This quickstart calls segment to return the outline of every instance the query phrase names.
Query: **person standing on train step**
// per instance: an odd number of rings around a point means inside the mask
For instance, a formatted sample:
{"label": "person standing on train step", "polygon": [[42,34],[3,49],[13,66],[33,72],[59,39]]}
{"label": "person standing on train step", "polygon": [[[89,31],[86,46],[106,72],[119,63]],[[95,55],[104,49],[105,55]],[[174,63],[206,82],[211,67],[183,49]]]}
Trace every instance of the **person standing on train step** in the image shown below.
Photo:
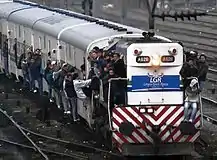
{"label": "person standing on train step", "polygon": [[8,39],[6,39],[3,45],[3,52],[4,64],[4,68],[6,76],[9,76],[9,61],[8,63],[9,59],[9,52],[8,43]]}
{"label": "person standing on train step", "polygon": [[[72,73],[68,73],[66,77],[65,78],[63,85],[63,88],[68,101],[69,107],[67,108],[67,112],[65,113],[70,114],[71,114],[72,111],[72,114],[74,122],[79,120],[79,119],[77,111],[77,94],[74,88],[73,79]],[[66,109],[65,110],[66,112]]]}
{"label": "person standing on train step", "polygon": [[199,67],[199,72],[198,76],[200,89],[202,90],[204,86],[206,80],[207,74],[209,68],[208,64],[206,60],[206,56],[203,52],[199,57],[198,65]]}
{"label": "person standing on train step", "polygon": [[55,90],[55,96],[57,101],[58,99],[57,105],[60,110],[61,106],[61,102],[63,106],[63,109],[66,108],[67,108],[68,102],[63,91],[63,83],[64,79],[68,72],[68,64],[66,63],[65,62],[62,66],[62,68],[56,72],[53,73],[53,83]]}
{"label": "person standing on train step", "polygon": [[114,71],[117,76],[122,78],[126,78],[126,70],[125,65],[123,59],[120,58],[120,54],[118,53],[114,53],[113,55],[114,61],[113,67],[114,65]]}
{"label": "person standing on train step", "polygon": [[37,81],[39,89],[39,94],[42,95],[43,95],[43,87],[42,76],[41,69],[42,61],[40,53],[41,53],[40,49],[36,49],[36,50],[29,62],[30,83],[31,89],[32,91],[33,89],[34,93],[38,92],[35,90],[35,80]]}
{"label": "person standing on train step", "polygon": [[87,95],[84,93],[85,89],[85,88],[89,87],[89,86],[91,83],[91,79],[85,80],[81,80],[79,77],[78,73],[74,73],[73,76],[73,82],[76,93],[78,98],[84,101],[85,102],[87,102]]}
{"label": "person standing on train step", "polygon": [[48,95],[50,102],[53,102],[52,97],[52,90],[53,76],[53,66],[51,61],[49,60],[48,59],[47,64],[44,70],[44,79],[46,80],[48,87]]}

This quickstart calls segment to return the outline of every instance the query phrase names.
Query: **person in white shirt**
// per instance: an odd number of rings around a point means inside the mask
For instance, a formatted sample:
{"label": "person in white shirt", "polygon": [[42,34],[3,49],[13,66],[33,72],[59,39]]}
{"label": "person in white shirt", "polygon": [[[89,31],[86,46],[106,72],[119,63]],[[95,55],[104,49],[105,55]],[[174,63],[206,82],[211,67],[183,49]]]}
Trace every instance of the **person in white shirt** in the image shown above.
{"label": "person in white shirt", "polygon": [[83,91],[82,88],[88,87],[91,83],[91,79],[85,80],[83,80],[79,79],[79,77],[78,73],[74,73],[73,76],[73,80],[74,88],[77,94],[77,97],[82,100],[86,100],[87,98],[87,97]]}

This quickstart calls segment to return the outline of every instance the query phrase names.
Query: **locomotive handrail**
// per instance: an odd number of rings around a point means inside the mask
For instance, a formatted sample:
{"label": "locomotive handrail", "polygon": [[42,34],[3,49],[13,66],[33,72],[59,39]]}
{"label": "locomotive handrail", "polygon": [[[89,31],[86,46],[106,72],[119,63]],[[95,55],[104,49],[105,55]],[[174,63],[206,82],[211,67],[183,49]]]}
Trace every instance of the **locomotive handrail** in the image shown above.
{"label": "locomotive handrail", "polygon": [[110,130],[112,130],[111,118],[110,105],[110,99],[111,87],[111,83],[112,81],[125,80],[126,80],[127,82],[128,78],[113,78],[109,79],[108,83],[109,81],[108,95],[108,109],[109,123]]}

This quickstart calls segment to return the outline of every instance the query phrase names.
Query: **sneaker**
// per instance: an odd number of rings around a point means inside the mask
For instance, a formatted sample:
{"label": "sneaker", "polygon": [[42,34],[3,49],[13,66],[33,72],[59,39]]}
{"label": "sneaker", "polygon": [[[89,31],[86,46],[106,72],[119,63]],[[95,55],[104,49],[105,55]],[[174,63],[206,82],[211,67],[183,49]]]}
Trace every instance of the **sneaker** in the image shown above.
{"label": "sneaker", "polygon": [[80,119],[78,118],[73,121],[80,121]]}
{"label": "sneaker", "polygon": [[67,114],[67,111],[64,111],[64,114]]}
{"label": "sneaker", "polygon": [[56,106],[59,108],[57,109],[61,109],[61,106],[60,105]]}
{"label": "sneaker", "polygon": [[50,101],[49,99],[50,103],[54,102],[51,98]]}
{"label": "sneaker", "polygon": [[65,113],[70,114],[71,114],[71,111],[68,111]]}
{"label": "sneaker", "polygon": [[35,93],[38,91],[36,90],[32,91]]}
{"label": "sneaker", "polygon": [[184,118],[183,122],[187,122],[186,118],[185,120]]}
{"label": "sneaker", "polygon": [[193,120],[191,119],[189,121],[191,124]]}

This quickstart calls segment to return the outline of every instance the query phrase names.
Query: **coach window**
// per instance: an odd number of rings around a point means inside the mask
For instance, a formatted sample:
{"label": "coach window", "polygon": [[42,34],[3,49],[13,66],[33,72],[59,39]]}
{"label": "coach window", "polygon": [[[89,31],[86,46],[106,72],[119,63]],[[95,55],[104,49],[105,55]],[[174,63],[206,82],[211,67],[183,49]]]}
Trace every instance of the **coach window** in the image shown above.
{"label": "coach window", "polygon": [[41,43],[42,38],[39,36],[39,43],[38,48],[41,49],[42,48]]}
{"label": "coach window", "polygon": [[24,28],[23,33],[23,40],[25,40],[26,33]]}
{"label": "coach window", "polygon": [[0,32],[0,49],[2,49],[2,32]]}
{"label": "coach window", "polygon": [[72,59],[72,55],[71,50],[72,52],[71,47],[70,45],[69,48],[69,59],[71,60]]}
{"label": "coach window", "polygon": [[48,40],[48,52],[51,51],[51,42],[52,41]]}
{"label": "coach window", "polygon": [[19,31],[18,30],[19,38],[21,37],[21,27],[20,24],[18,29]]}
{"label": "coach window", "polygon": [[43,38],[44,40],[44,49],[46,49],[46,38],[45,34]]}

